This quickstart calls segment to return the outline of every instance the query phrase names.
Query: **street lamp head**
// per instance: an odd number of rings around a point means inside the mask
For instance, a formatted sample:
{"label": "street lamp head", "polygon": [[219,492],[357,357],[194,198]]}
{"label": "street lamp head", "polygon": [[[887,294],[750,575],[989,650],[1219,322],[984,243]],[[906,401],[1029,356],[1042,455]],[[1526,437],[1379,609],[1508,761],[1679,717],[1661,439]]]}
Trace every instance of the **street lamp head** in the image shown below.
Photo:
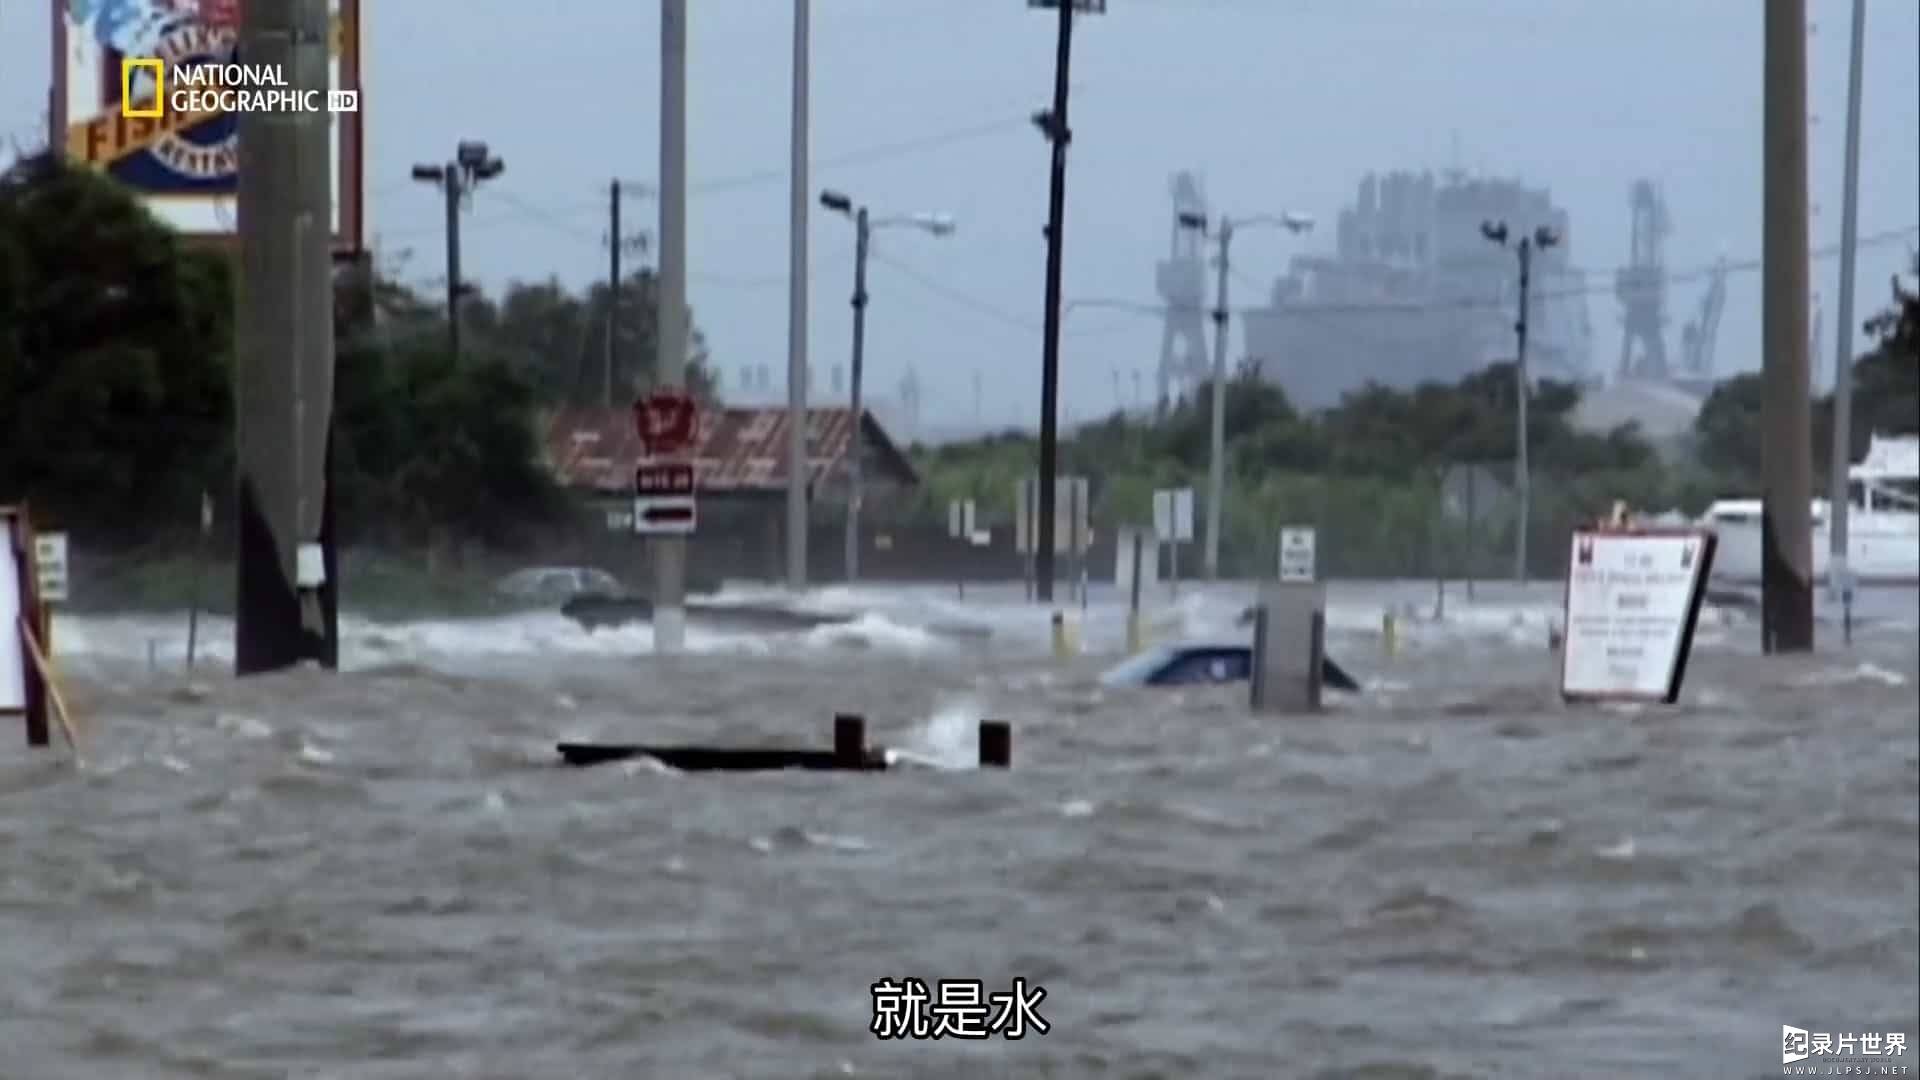
{"label": "street lamp head", "polygon": [[920,212],[912,215],[909,220],[918,227],[935,236],[946,236],[952,234],[957,227],[953,215],[943,212]]}
{"label": "street lamp head", "polygon": [[473,173],[476,178],[482,180],[490,180],[504,173],[504,161],[497,157],[491,157],[486,159],[473,168]]}
{"label": "street lamp head", "polygon": [[1207,230],[1208,224],[1205,214],[1188,211],[1183,211],[1176,214],[1177,224],[1181,227],[1198,231],[1204,234]]}
{"label": "street lamp head", "polygon": [[462,140],[457,147],[457,162],[464,168],[477,171],[487,162],[489,149],[485,142],[474,140]]}
{"label": "street lamp head", "polygon": [[416,181],[439,184],[443,178],[443,171],[441,166],[435,165],[414,165],[411,171],[412,178]]}
{"label": "street lamp head", "polygon": [[851,200],[847,195],[830,189],[822,190],[819,199],[820,204],[825,208],[843,214],[851,214],[853,207]]}
{"label": "street lamp head", "polygon": [[1536,247],[1544,249],[1552,247],[1560,243],[1560,237],[1557,231],[1548,226],[1542,225],[1535,230],[1534,239]]}
{"label": "street lamp head", "polygon": [[1508,238],[1508,229],[1504,222],[1497,223],[1490,221],[1484,221],[1481,226],[1481,231],[1484,237],[1495,244],[1504,245]]}
{"label": "street lamp head", "polygon": [[1304,212],[1288,211],[1281,216],[1281,222],[1289,230],[1295,233],[1302,233],[1312,230],[1314,223],[1313,216]]}

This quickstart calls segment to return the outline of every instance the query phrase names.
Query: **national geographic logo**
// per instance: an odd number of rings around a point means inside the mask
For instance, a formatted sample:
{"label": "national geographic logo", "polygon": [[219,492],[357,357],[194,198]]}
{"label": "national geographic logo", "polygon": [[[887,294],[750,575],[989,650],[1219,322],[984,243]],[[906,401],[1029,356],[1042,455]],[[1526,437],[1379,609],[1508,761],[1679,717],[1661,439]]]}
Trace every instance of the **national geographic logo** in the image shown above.
{"label": "national geographic logo", "polygon": [[[122,59],[120,107],[123,119],[164,120],[171,114],[199,117],[230,113],[358,112],[358,90],[298,90],[291,88],[284,72],[274,65],[231,63],[176,63],[174,86],[169,90],[167,61],[160,57],[131,57]],[[152,83],[151,98],[136,97],[137,76],[144,71]]]}

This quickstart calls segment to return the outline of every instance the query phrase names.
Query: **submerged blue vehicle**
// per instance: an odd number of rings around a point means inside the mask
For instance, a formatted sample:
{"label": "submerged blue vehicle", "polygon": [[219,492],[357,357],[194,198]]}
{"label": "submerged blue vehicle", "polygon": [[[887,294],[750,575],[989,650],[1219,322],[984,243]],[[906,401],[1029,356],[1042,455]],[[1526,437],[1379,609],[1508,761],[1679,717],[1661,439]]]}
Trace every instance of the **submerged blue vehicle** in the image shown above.
{"label": "submerged blue vehicle", "polygon": [[[1101,684],[1111,687],[1161,687],[1215,684],[1250,680],[1252,667],[1251,645],[1226,643],[1176,643],[1150,647],[1101,675]],[[1359,691],[1359,684],[1330,658],[1322,658],[1322,684],[1328,689],[1350,692]]]}

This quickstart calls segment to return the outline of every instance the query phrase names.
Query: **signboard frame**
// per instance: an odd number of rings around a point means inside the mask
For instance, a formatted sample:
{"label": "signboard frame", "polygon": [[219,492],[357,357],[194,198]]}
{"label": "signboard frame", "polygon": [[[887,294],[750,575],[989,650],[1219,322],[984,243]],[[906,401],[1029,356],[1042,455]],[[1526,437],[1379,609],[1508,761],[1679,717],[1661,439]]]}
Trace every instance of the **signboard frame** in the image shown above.
{"label": "signboard frame", "polygon": [[[1564,703],[1642,703],[1673,704],[1678,701],[1718,545],[1717,536],[1710,530],[1690,528],[1587,528],[1574,530],[1569,541],[1570,560],[1563,589],[1562,632],[1559,662],[1559,689]],[[1700,545],[1694,565],[1689,567],[1692,577],[1678,639],[1664,685],[1660,692],[1642,692],[1631,690],[1570,690],[1567,682],[1569,659],[1575,648],[1576,636],[1572,622],[1573,580],[1578,569],[1580,545],[1583,539],[1598,544],[1608,540],[1661,539],[1694,541]]]}
{"label": "signboard frame", "polygon": [[1162,543],[1169,544],[1191,543],[1195,539],[1194,516],[1194,492],[1191,486],[1155,490],[1153,495],[1154,527],[1157,539]]}
{"label": "signboard frame", "polygon": [[[48,147],[53,154],[82,165],[89,164],[71,154],[73,130],[103,116],[118,117],[109,93],[118,94],[122,75],[110,49],[70,16],[71,0],[49,0],[51,105],[48,111]],[[176,191],[123,181],[149,211],[188,241],[237,252],[238,171],[224,176],[208,176],[197,182],[183,179]],[[359,94],[360,111],[332,114],[336,155],[330,187],[338,213],[331,244],[336,260],[351,261],[365,253],[365,94]],[[362,91],[362,0],[332,0],[329,11],[340,48],[334,63],[339,78],[332,89]],[[183,12],[183,29],[233,36],[237,48],[238,25]],[[98,113],[76,116],[74,105],[83,89],[87,100],[99,99]],[[232,117],[223,114],[190,124],[185,130],[228,123]],[[140,124],[152,121],[121,119],[122,123]]]}
{"label": "signboard frame", "polygon": [[[1085,554],[1093,539],[1090,516],[1091,487],[1088,477],[1078,474],[1055,474],[1055,523],[1054,536],[1055,554],[1077,558]],[[1038,547],[1038,474],[1031,474],[1016,482],[1015,499],[1015,554],[1032,557]]]}

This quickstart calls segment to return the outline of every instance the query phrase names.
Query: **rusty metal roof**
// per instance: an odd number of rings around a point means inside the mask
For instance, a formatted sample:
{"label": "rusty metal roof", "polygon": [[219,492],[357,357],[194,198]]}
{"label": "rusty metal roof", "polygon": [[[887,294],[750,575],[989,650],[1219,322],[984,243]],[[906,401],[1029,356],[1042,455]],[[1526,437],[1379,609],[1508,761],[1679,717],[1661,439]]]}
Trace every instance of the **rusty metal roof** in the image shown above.
{"label": "rusty metal roof", "polygon": [[[783,408],[722,408],[703,409],[693,459],[698,490],[715,494],[769,494],[784,491],[787,473],[787,411]],[[541,441],[544,461],[560,485],[574,490],[631,491],[643,452],[630,408],[562,408],[547,415]],[[849,408],[808,409],[808,481],[817,490],[822,490],[848,452],[853,426]],[[865,417],[864,431],[882,479],[911,487],[919,481],[911,465],[869,412]]]}

